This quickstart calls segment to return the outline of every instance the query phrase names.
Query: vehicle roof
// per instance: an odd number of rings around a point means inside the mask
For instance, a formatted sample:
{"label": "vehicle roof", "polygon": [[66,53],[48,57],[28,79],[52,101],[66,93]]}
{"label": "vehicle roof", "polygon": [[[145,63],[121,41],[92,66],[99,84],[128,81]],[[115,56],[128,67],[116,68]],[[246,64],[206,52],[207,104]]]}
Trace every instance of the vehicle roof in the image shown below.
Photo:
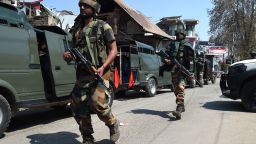
{"label": "vehicle roof", "polygon": [[245,64],[252,63],[256,63],[256,59],[249,59],[247,60],[239,61],[232,64],[231,66],[238,64]]}
{"label": "vehicle roof", "polygon": [[35,28],[40,30],[44,30],[56,33],[63,35],[68,35],[68,33],[59,27],[57,26],[35,26]]}
{"label": "vehicle roof", "polygon": [[117,45],[120,46],[125,46],[136,45],[138,47],[149,49],[153,50],[155,49],[151,46],[144,43],[138,41],[132,40],[128,39],[130,40],[126,39],[128,40],[118,41],[117,40]]}
{"label": "vehicle roof", "polygon": [[22,26],[26,29],[28,29],[32,28],[31,24],[28,21],[27,17],[24,12],[17,8],[11,5],[4,3],[0,2],[0,17],[2,24],[11,24],[19,26],[24,25]]}

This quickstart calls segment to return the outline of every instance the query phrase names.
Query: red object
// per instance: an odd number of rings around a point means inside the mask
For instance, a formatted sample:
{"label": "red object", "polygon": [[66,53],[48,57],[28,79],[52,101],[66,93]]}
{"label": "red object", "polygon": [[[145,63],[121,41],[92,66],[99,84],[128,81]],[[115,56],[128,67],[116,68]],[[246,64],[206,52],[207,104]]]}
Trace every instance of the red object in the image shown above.
{"label": "red object", "polygon": [[117,67],[115,67],[114,74],[114,84],[116,88],[118,88],[120,83],[120,80],[118,71]]}
{"label": "red object", "polygon": [[131,70],[130,75],[128,88],[131,88],[134,84],[133,72]]}

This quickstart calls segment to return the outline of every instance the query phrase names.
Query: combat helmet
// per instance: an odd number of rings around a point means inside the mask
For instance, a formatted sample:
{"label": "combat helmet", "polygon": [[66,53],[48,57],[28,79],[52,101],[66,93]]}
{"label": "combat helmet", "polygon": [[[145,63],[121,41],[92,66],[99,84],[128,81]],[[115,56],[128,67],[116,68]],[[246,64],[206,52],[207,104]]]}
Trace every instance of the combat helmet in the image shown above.
{"label": "combat helmet", "polygon": [[180,22],[177,24],[177,28],[175,32],[175,36],[176,35],[180,33],[184,35],[185,37],[186,35],[186,33],[185,28],[186,30],[184,22],[180,21],[182,22]]}
{"label": "combat helmet", "polygon": [[79,4],[84,3],[90,6],[94,9],[96,13],[99,13],[100,11],[101,5],[96,1],[98,0],[79,0]]}

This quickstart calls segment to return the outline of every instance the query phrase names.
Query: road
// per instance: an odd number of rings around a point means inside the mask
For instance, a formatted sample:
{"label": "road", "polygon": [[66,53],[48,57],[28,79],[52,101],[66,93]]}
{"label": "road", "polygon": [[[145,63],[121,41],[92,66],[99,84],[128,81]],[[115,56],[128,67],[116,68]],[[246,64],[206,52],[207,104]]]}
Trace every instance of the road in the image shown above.
{"label": "road", "polygon": [[[146,95],[133,93],[125,96],[118,97],[114,102],[113,111],[121,121],[121,137],[118,144],[252,144],[256,143],[256,139],[255,135],[256,131],[256,114],[245,111],[240,102],[228,99],[221,96],[221,92],[218,83],[206,85],[202,88],[186,89],[186,97],[185,101],[186,111],[182,116],[182,120],[176,120],[170,112],[175,109],[175,97],[173,93],[167,90],[162,90],[154,97],[146,97]],[[21,113],[14,119],[4,137],[0,140],[0,144],[79,144],[82,139],[79,132],[78,127],[68,109],[53,110],[51,109],[37,110]],[[98,119],[96,115],[93,115],[94,136],[97,144],[104,144],[109,143],[109,137],[108,128]]]}

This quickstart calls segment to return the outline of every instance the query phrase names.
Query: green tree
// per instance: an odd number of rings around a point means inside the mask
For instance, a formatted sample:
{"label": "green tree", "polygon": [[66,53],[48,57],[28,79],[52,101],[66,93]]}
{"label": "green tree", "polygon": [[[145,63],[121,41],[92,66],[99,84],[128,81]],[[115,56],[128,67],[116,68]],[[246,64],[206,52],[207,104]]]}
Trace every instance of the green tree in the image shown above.
{"label": "green tree", "polygon": [[212,0],[214,7],[208,11],[210,18],[210,34],[212,34],[211,40],[219,41],[223,41],[229,49],[230,52],[235,55],[241,57],[241,59],[248,59],[250,56],[250,52],[256,49],[256,1],[254,0]]}

